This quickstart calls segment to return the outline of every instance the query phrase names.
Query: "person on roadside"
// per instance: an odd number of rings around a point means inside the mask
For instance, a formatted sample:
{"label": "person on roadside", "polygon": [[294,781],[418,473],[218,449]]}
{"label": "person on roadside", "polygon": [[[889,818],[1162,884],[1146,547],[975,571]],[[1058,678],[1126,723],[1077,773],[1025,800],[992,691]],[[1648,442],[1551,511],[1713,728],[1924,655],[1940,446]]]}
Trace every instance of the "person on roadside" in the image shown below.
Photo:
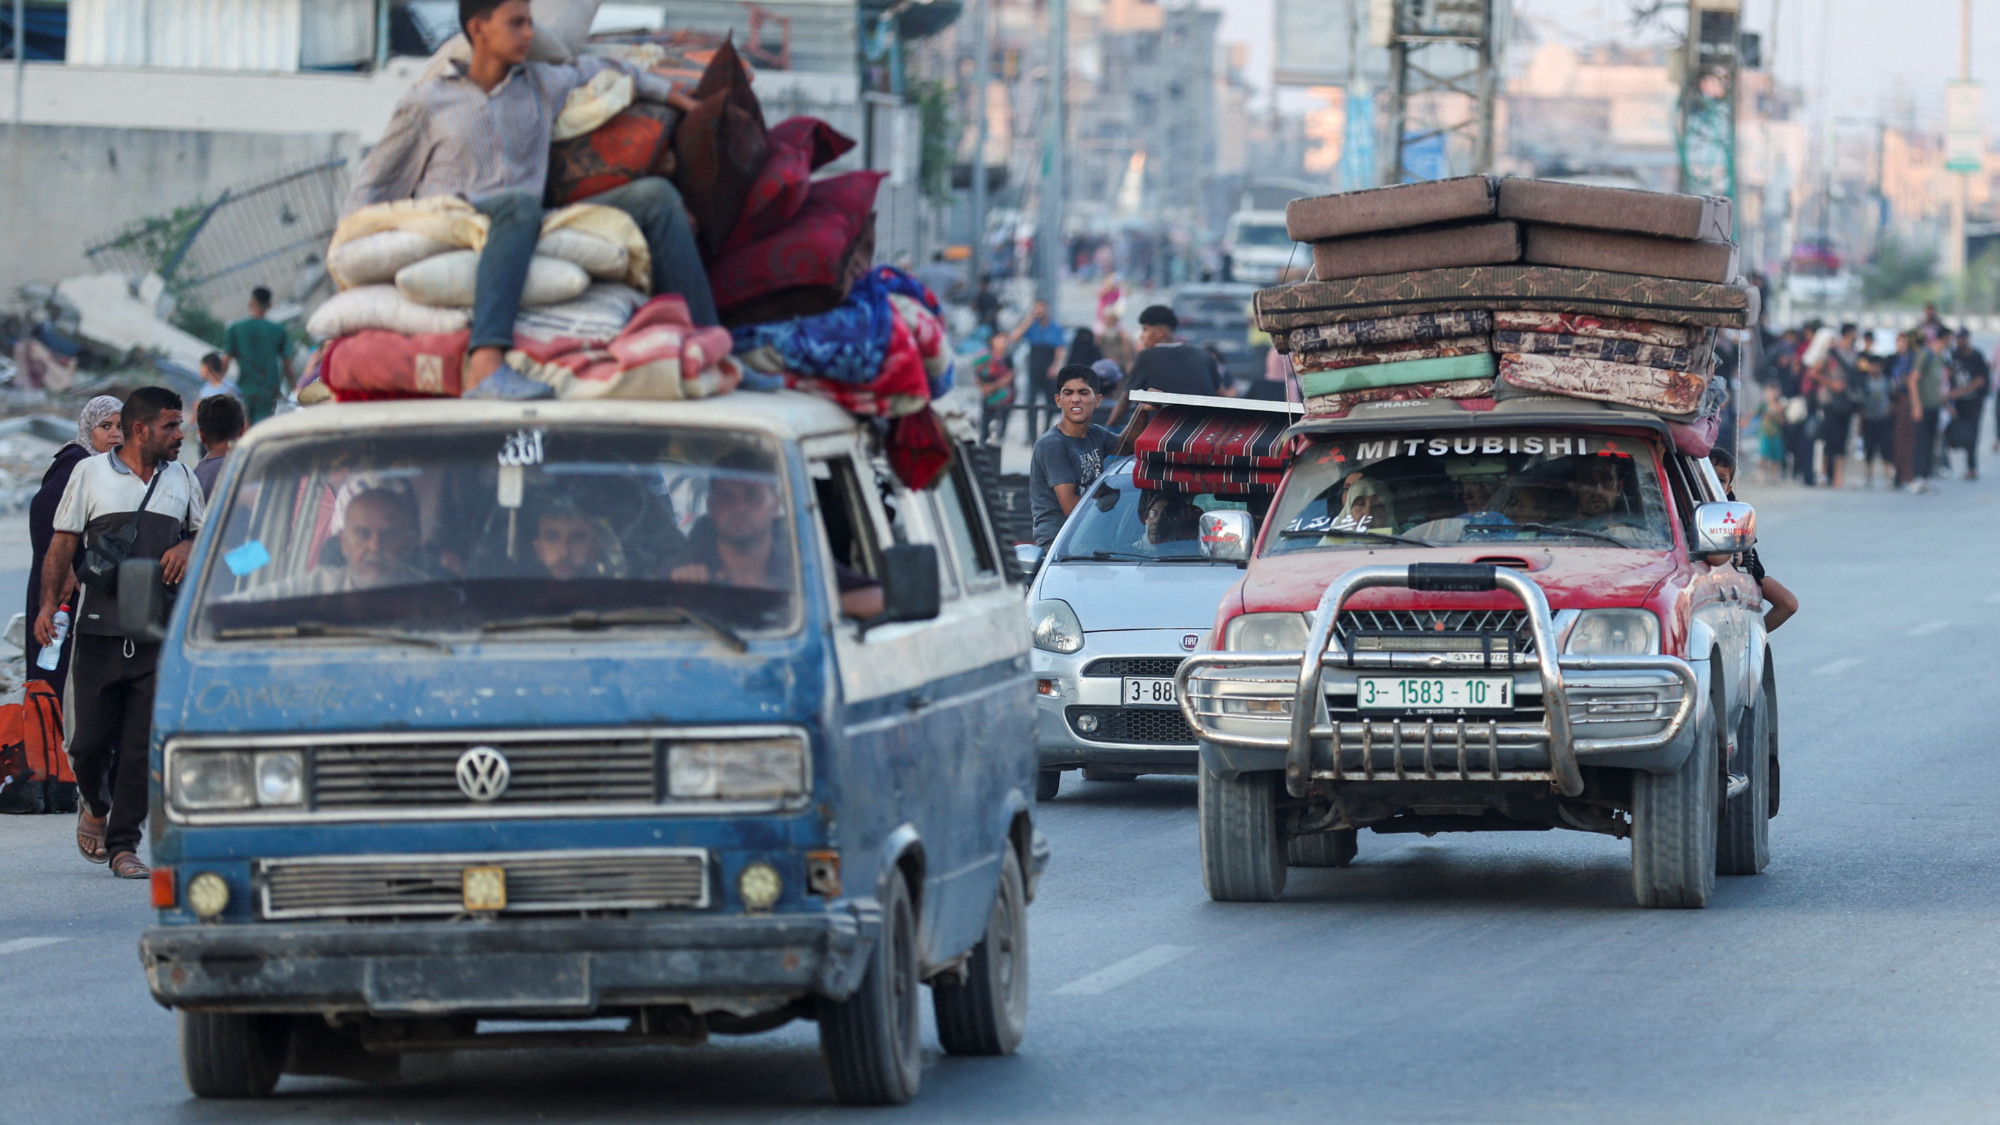
{"label": "person on roadside", "polygon": [[196,422],[203,453],[202,459],[193,470],[201,488],[204,501],[211,499],[217,478],[227,458],[247,428],[246,414],[240,401],[230,394],[201,398],[196,408]]}
{"label": "person on roadside", "polygon": [[1116,363],[1121,371],[1129,371],[1137,353],[1137,349],[1132,338],[1121,324],[1121,305],[1115,304],[1103,310],[1101,325],[1097,331],[1095,341],[1103,357]]}
{"label": "person on roadside", "polygon": [[[1757,551],[1754,547],[1735,557],[1735,564],[1757,582],[1768,609],[1764,617],[1767,633],[1773,631],[1796,614],[1800,605],[1797,596],[1781,583],[1766,573]],[[1713,449],[1708,456],[1730,501],[1737,500],[1733,490],[1736,462],[1726,450]]]}
{"label": "person on roadside", "polygon": [[973,358],[973,371],[981,397],[981,413],[980,430],[982,443],[996,445],[1003,444],[1015,393],[1015,373],[1008,356],[1007,335],[995,332],[989,339],[987,348]]}
{"label": "person on roadside", "polygon": [[1050,381],[1050,375],[1065,363],[1066,338],[1062,329],[1054,320],[1048,299],[1036,299],[1031,308],[1030,317],[1015,326],[1008,338],[1007,349],[1010,353],[1024,340],[1028,347],[1025,365],[1028,424],[1031,436],[1041,431],[1042,415],[1056,388]]}
{"label": "person on roadside", "polygon": [[243,399],[251,425],[272,416],[277,400],[288,388],[294,376],[288,351],[288,334],[282,326],[266,319],[273,300],[270,289],[260,286],[253,289],[248,306],[249,316],[229,325],[225,334],[225,351],[238,368],[237,391]]}
{"label": "person on roadside", "polygon": [[[120,412],[123,404],[115,396],[103,395],[90,399],[79,414],[76,436],[56,452],[28,509],[31,558],[28,574],[25,613],[30,622],[40,615],[43,563],[53,538],[55,515],[76,466],[92,455],[106,453],[120,441]],[[45,680],[60,698],[65,685],[74,644],[65,643],[54,671],[40,669],[37,664],[43,645],[32,633],[25,638],[24,656],[29,678]],[[71,604],[75,585],[73,572],[64,575],[64,589],[58,593],[58,604]]]}
{"label": "person on roadside", "polygon": [[[108,862],[113,876],[145,880],[151,872],[137,854],[148,806],[150,724],[160,644],[122,636],[116,595],[86,588],[74,618],[69,749],[81,796],[77,833],[79,850],[90,863]],[[193,538],[203,522],[205,504],[193,472],[177,461],[182,443],[182,398],[166,387],[146,386],[131,393],[121,410],[122,443],[109,452],[83,460],[72,474],[54,518],[54,534],[42,568],[41,602],[32,632],[40,645],[51,642],[59,598],[80,550],[130,526],[135,533],[127,559],[160,559],[162,581],[177,587],[185,575]]]}
{"label": "person on roadside", "polygon": [[222,353],[211,352],[201,357],[200,371],[203,381],[198,397],[199,402],[218,395],[240,395],[237,385],[227,379],[228,359]]}
{"label": "person on roadside", "polygon": [[1861,381],[1857,352],[1858,326],[1848,323],[1841,325],[1834,341],[1810,374],[1820,423],[1819,428],[1822,467],[1821,476],[1830,487],[1837,489],[1844,487],[1844,470],[1851,444],[1855,393]]}
{"label": "person on roadside", "polygon": [[1102,386],[1094,370],[1077,364],[1060,369],[1055,399],[1059,421],[1036,441],[1032,454],[1028,487],[1034,540],[1046,552],[1063,523],[1090,485],[1101,475],[1105,461],[1118,444],[1115,432],[1090,420],[1102,397]]}
{"label": "person on roadside", "polygon": [[1074,333],[1065,356],[1065,363],[1092,366],[1105,356],[1097,342],[1095,333],[1090,327],[1079,327]]}
{"label": "person on roadside", "polygon": [[[440,76],[417,83],[403,95],[380,142],[368,154],[347,198],[345,213],[376,203],[433,196],[455,196],[467,200],[489,220],[478,264],[470,344],[463,383],[474,397],[528,398],[545,396],[546,387],[504,366],[530,263],[541,232],[552,128],[570,93],[607,68],[629,76],[637,99],[665,104],[676,99],[673,81],[615,59],[586,55],[567,65],[527,61],[535,34],[529,0],[458,0],[459,21],[472,50],[470,61],[452,61]],[[610,206],[633,218],[652,253],[652,293],[682,295],[695,327],[718,324],[712,292],[680,194],[664,177],[648,176],[577,202]]]}
{"label": "person on roadside", "polygon": [[1179,321],[1172,309],[1164,305],[1152,305],[1140,313],[1140,350],[1119,389],[1118,405],[1112,412],[1110,425],[1118,426],[1131,411],[1130,393],[1139,390],[1195,395],[1215,395],[1218,391],[1218,374],[1211,358],[1201,349],[1176,339]]}
{"label": "person on roadside", "polygon": [[991,277],[981,277],[971,303],[975,318],[980,329],[989,335],[998,331],[997,324],[1001,303],[999,296],[994,292]]}
{"label": "person on roadside", "polygon": [[1971,343],[1969,331],[1962,327],[1957,332],[1951,356],[1952,368],[1952,385],[1945,395],[1950,414],[1946,432],[1946,447],[1963,450],[1966,455],[1965,481],[1978,480],[1977,451],[1979,432],[1986,398],[1990,391],[1990,369],[1985,359]]}
{"label": "person on roadside", "polygon": [[1907,378],[1913,433],[1913,479],[1909,487],[1912,493],[1926,493],[1935,490],[1930,480],[1935,474],[1939,432],[1939,416],[1944,403],[1950,363],[1946,348],[1946,335],[1940,331],[1932,331],[1927,335],[1924,347],[1917,355]]}
{"label": "person on roadside", "polygon": [[1918,359],[1921,348],[1918,332],[1909,331],[1898,334],[1897,351],[1889,368],[1891,403],[1891,440],[1892,486],[1899,489],[1909,488],[1914,480],[1915,412],[1911,409],[1916,397],[1910,392],[1909,381]]}

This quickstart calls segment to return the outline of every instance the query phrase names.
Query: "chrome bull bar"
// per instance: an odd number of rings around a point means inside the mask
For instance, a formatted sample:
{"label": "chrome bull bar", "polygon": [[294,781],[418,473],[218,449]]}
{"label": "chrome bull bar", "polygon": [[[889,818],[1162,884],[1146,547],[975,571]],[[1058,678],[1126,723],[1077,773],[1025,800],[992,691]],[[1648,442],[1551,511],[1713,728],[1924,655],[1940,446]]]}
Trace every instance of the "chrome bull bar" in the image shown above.
{"label": "chrome bull bar", "polygon": [[[1351,570],[1324,592],[1315,610],[1305,650],[1298,653],[1201,653],[1185,659],[1175,675],[1178,706],[1200,740],[1255,749],[1285,749],[1287,790],[1294,798],[1304,798],[1312,780],[1545,780],[1566,796],[1583,792],[1579,757],[1660,748],[1678,737],[1697,707],[1698,680],[1688,663],[1670,656],[1561,656],[1547,600],[1538,584],[1514,570],[1481,564],[1420,564],[1370,567]],[[1535,654],[1329,651],[1340,608],[1358,591],[1385,586],[1435,592],[1508,591],[1527,609]],[[1316,722],[1324,704],[1321,673],[1327,668],[1413,671],[1536,670],[1540,681],[1544,717],[1539,723],[1467,719],[1366,719],[1356,722]],[[1597,703],[1592,694],[1619,690],[1599,684],[1580,684],[1572,701],[1564,671],[1666,673],[1680,682],[1677,698],[1660,691],[1654,701]],[[1254,734],[1220,728],[1228,702],[1289,703],[1286,734]],[[1275,682],[1272,676],[1230,679],[1203,674],[1211,669],[1297,669],[1290,700],[1264,692],[1231,696],[1205,687]],[[1621,738],[1578,737],[1575,728],[1617,721],[1660,721],[1668,703],[1673,709],[1657,732]],[[1315,740],[1332,743],[1332,769],[1315,771],[1311,763]],[[1520,768],[1521,753],[1545,748],[1547,767]],[[1343,751],[1360,752],[1361,769],[1342,769]],[[1394,752],[1391,767],[1377,768],[1375,753],[1385,746]],[[1405,750],[1421,750],[1420,761],[1405,767]],[[1278,715],[1267,712],[1259,725],[1277,726]],[[1572,720],[1572,702],[1582,702],[1586,713]]]}

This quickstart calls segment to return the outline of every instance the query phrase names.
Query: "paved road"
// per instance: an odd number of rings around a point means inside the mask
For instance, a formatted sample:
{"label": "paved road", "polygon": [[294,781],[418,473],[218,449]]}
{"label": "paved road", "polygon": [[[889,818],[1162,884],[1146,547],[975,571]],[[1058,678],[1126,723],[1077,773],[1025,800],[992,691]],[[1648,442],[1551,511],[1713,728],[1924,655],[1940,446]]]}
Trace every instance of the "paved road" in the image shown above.
{"label": "paved road", "polygon": [[[1348,871],[1296,871],[1279,905],[1211,905],[1199,885],[1190,781],[1073,785],[1041,814],[1057,855],[1033,914],[1034,968],[1030,1036],[1016,1059],[929,1059],[921,1102],[902,1121],[1241,1121],[1276,1118],[1397,1122],[1991,1120],[2000,1114],[1992,1057],[2000,1037],[2000,802],[1990,670],[2000,618],[2000,486],[1950,484],[1934,497],[1786,492],[1762,498],[1767,562],[1804,597],[1806,612],[1777,636],[1784,722],[1784,813],[1773,825],[1774,864],[1764,877],[1725,880],[1706,912],[1646,912],[1631,906],[1626,848],[1606,838],[1568,834],[1420,838],[1363,836],[1360,860]],[[808,1026],[684,1051],[469,1055],[417,1061],[393,1089],[288,1078],[275,1105],[193,1103],[176,1074],[172,1019],[146,999],[134,952],[146,893],[76,859],[61,818],[0,818],[0,1117],[12,1122],[392,1122],[868,1120],[829,1103]]]}

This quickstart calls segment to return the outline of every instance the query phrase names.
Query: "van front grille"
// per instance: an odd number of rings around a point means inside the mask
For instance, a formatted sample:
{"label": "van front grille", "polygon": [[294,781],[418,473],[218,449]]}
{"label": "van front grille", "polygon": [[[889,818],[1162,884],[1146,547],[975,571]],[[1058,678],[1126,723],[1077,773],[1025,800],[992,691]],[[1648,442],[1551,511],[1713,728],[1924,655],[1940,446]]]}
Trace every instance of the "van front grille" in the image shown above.
{"label": "van front grille", "polygon": [[463,912],[463,872],[470,867],[500,867],[505,873],[506,908],[500,913],[545,913],[646,910],[705,907],[708,903],[706,851],[686,848],[606,851],[455,855],[432,857],[372,857],[265,861],[258,866],[261,917],[272,919],[410,916],[449,916]]}
{"label": "van front grille", "polygon": [[[483,805],[500,808],[565,803],[629,802],[649,803],[659,799],[659,744],[651,738],[617,740],[492,742],[508,763],[509,779],[503,792]],[[480,741],[370,743],[316,746],[312,752],[312,804],[318,810],[393,809],[480,805],[460,789],[457,768],[460,757]]]}

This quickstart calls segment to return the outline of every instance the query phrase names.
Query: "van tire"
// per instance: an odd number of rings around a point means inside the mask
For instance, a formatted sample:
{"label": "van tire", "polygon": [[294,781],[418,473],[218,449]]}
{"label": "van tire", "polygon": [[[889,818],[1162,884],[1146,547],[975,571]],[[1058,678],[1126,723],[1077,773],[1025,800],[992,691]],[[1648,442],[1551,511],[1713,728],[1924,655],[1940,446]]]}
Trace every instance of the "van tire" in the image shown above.
{"label": "van tire", "polygon": [[1715,881],[1718,803],[1722,786],[1717,757],[1716,715],[1712,706],[1697,728],[1693,746],[1677,772],[1661,775],[1638,770],[1633,774],[1632,851],[1634,893],[1638,904],[1644,907],[1698,909],[1706,906]]}
{"label": "van tire", "polygon": [[1203,768],[1199,772],[1198,798],[1201,863],[1204,885],[1213,901],[1254,902],[1276,901],[1282,894],[1286,878],[1286,847],[1279,827],[1275,795],[1282,775],[1276,772],[1244,773],[1226,781]]}
{"label": "van tire", "polygon": [[963,983],[934,983],[931,994],[940,1040],[945,1052],[955,1055],[994,1056],[1013,1054],[1024,1036],[1028,1001],[1028,940],[1025,883],[1019,858],[1011,845],[1004,850],[1000,881],[985,933],[970,955]]}
{"label": "van tire", "polygon": [[881,930],[869,955],[863,978],[854,993],[841,1002],[823,998],[818,1003],[819,1040],[835,1100],[848,1105],[890,1105],[907,1103],[917,1092],[921,1078],[921,1056],[917,938],[913,907],[903,874],[892,875],[882,908]]}
{"label": "van tire", "polygon": [[1348,866],[1358,853],[1358,831],[1354,829],[1338,830],[1291,837],[1287,841],[1287,864],[1291,867],[1343,868]]}
{"label": "van tire", "polygon": [[1062,771],[1051,769],[1039,769],[1036,775],[1035,798],[1038,803],[1053,800],[1058,795],[1062,781]]}
{"label": "van tire", "polygon": [[270,1094],[278,1082],[288,1052],[291,1035],[290,1018],[281,1015],[181,1010],[176,1013],[180,1060],[185,1084],[196,1097],[218,1099],[262,1098]]}
{"label": "van tire", "polygon": [[1750,780],[1747,788],[1734,798],[1729,798],[1721,811],[1715,873],[1722,876],[1760,875],[1769,863],[1769,826],[1772,753],[1770,733],[1771,702],[1767,690],[1760,690],[1744,722],[1737,755]]}

